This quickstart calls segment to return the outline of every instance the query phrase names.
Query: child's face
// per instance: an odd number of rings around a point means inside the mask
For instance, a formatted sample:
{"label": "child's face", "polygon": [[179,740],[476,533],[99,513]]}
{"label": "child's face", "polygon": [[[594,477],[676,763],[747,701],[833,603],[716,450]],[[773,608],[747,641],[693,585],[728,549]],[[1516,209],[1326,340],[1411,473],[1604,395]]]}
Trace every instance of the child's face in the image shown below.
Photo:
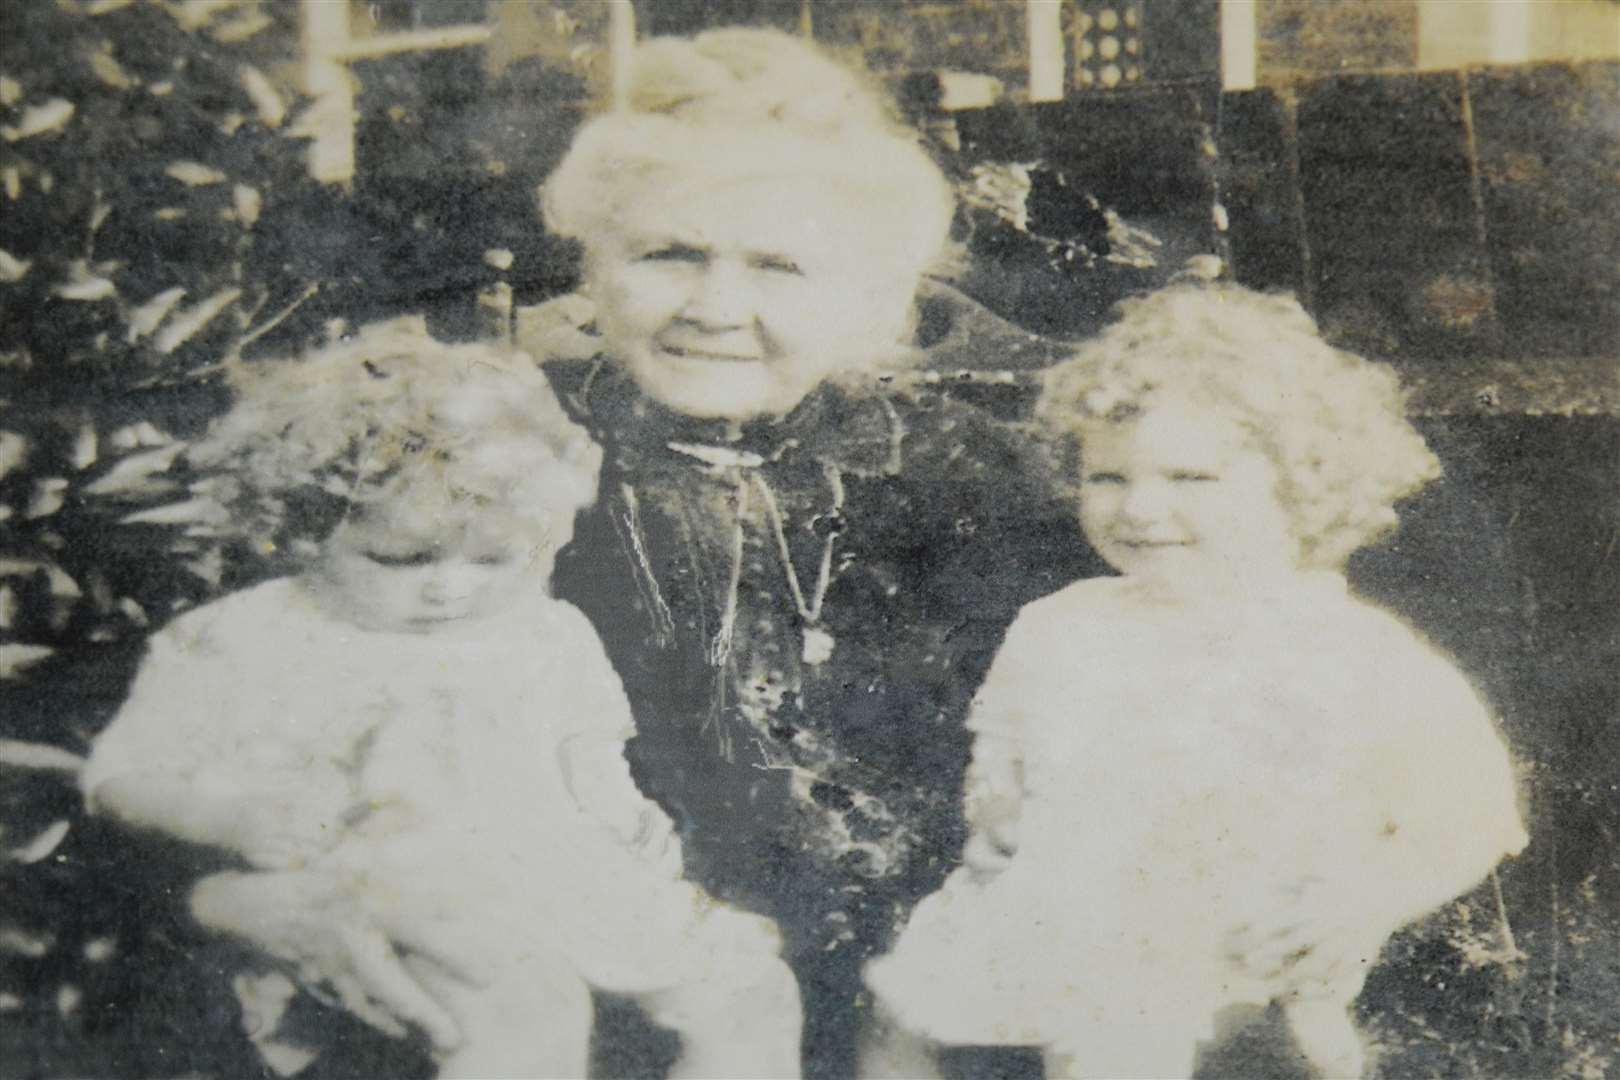
{"label": "child's face", "polygon": [[1237,584],[1297,568],[1301,549],[1278,495],[1278,471],[1234,423],[1212,416],[1187,403],[1164,403],[1124,423],[1095,422],[1081,428],[1082,489],[1080,522],[1093,545],[1113,567],[1128,576],[1147,579],[1179,593]]}
{"label": "child's face", "polygon": [[380,507],[358,514],[345,521],[323,547],[319,576],[326,600],[348,620],[367,629],[426,634],[500,610],[524,589],[545,588],[538,567],[541,550],[520,538],[524,533],[478,521],[448,529],[430,515]]}

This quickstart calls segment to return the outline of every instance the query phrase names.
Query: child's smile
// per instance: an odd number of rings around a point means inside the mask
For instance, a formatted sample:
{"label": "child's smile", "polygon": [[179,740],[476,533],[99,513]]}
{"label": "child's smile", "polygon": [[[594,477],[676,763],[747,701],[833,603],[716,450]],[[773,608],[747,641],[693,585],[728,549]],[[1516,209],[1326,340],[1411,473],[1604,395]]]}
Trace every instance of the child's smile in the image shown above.
{"label": "child's smile", "polygon": [[1211,418],[1189,405],[1170,402],[1123,423],[1095,422],[1083,427],[1081,523],[1093,545],[1121,573],[1181,588],[1200,588],[1296,569],[1301,551],[1277,492],[1278,471],[1236,425]]}

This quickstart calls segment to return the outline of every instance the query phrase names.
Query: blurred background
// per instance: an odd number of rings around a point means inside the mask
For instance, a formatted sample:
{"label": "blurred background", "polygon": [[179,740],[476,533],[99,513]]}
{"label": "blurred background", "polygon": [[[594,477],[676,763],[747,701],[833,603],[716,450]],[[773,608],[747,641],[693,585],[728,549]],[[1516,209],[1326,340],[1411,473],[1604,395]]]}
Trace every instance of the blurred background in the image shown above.
{"label": "blurred background", "polygon": [[[72,778],[79,757],[119,704],[147,634],[183,609],[278,571],[274,556],[230,549],[214,537],[175,458],[224,404],[214,375],[224,358],[287,351],[369,319],[421,311],[444,338],[518,337],[531,306],[573,288],[578,254],[541,229],[534,193],[591,101],[611,83],[614,40],[739,23],[813,36],[888,81],[962,191],[961,260],[940,275],[993,312],[1040,333],[1073,338],[1095,331],[1117,298],[1161,284],[1194,257],[1217,258],[1244,284],[1296,291],[1336,342],[1396,364],[1415,388],[1414,413],[1447,467],[1447,480],[1406,508],[1402,533],[1352,564],[1354,585],[1405,615],[1456,658],[1494,704],[1525,768],[1534,843],[1480,891],[1393,942],[1360,1003],[1385,1076],[1620,1076],[1620,139],[1620,5],[1608,0],[270,0],[14,0],[0,6],[0,1076],[250,1076],[267,1069],[241,1029],[226,958],[192,933],[178,907],[197,855],[110,833],[81,814]],[[1027,359],[947,353],[955,391],[1015,418],[1027,402]],[[1260,1025],[1210,1057],[1208,1075],[1289,1075]],[[609,1074],[641,1067],[605,1057]]]}

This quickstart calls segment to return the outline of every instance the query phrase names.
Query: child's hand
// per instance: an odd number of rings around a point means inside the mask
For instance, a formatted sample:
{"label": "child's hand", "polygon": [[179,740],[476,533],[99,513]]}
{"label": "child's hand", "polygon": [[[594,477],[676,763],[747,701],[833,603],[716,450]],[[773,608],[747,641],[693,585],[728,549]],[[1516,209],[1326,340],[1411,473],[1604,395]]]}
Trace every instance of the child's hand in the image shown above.
{"label": "child's hand", "polygon": [[1338,982],[1356,975],[1376,960],[1382,941],[1381,927],[1371,925],[1368,916],[1341,887],[1314,876],[1296,881],[1278,891],[1274,912],[1234,926],[1225,939],[1225,957],[1248,976],[1291,987]]}
{"label": "child's hand", "polygon": [[[420,1026],[440,1051],[457,1048],[463,1038],[454,1018],[411,976],[396,950],[396,928],[388,922],[389,898],[371,894],[353,877],[328,871],[305,870],[279,873],[219,873],[203,879],[191,893],[192,914],[202,926],[243,939],[290,965],[305,988],[334,993],[342,1006],[369,1025],[396,1037],[406,1034],[406,1023]],[[424,954],[450,972],[459,973],[454,961],[433,954],[415,941],[401,938],[399,945]]]}
{"label": "child's hand", "polygon": [[978,824],[973,830],[964,848],[963,863],[975,877],[981,879],[996,876],[1008,868],[1018,848],[1018,818],[1015,813],[1003,812],[985,815],[989,819]]}

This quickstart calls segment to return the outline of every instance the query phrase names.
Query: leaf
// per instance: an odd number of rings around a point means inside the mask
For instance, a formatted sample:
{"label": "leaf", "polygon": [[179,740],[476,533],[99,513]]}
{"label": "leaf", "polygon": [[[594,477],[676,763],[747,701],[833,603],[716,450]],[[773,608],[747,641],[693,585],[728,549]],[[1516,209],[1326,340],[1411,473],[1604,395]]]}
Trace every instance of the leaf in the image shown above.
{"label": "leaf", "polygon": [[125,339],[128,344],[133,344],[154,331],[179,301],[185,296],[186,289],[176,286],[161,292],[131,311],[129,315],[129,329]]}
{"label": "leaf", "polygon": [[136,0],[90,0],[85,9],[86,14],[92,16],[98,16],[113,12],[132,5]]}
{"label": "leaf", "polygon": [[66,479],[55,477],[39,479],[35,485],[34,491],[24,515],[27,519],[32,520],[52,515],[58,512],[64,506],[69,483]]}
{"label": "leaf", "polygon": [[257,221],[260,215],[262,206],[262,198],[258,190],[250,186],[239,184],[233,189],[233,197],[236,218],[245,226],[252,227]]}
{"label": "leaf", "polygon": [[184,448],[184,443],[176,443],[132,455],[120,461],[104,475],[84,487],[84,493],[95,497],[154,494],[174,489],[173,483],[154,483],[152,478],[167,471]]}
{"label": "leaf", "polygon": [[9,431],[0,431],[0,480],[16,469],[27,459],[28,441],[23,435]]}
{"label": "leaf", "polygon": [[219,13],[239,5],[242,0],[182,0],[177,4],[169,4],[169,10],[183,29],[193,31],[206,25]]}
{"label": "leaf", "polygon": [[170,164],[164,171],[167,175],[189,186],[205,186],[223,182],[228,178],[224,172],[197,162],[182,160]]}
{"label": "leaf", "polygon": [[278,128],[287,115],[287,106],[269,79],[256,68],[250,65],[243,65],[240,70],[240,80],[245,91],[258,111],[260,119],[267,127]]}
{"label": "leaf", "polygon": [[207,299],[176,315],[175,319],[154,339],[154,346],[159,353],[167,355],[201,330],[242,294],[242,289],[233,287],[221,290]]}
{"label": "leaf", "polygon": [[[69,773],[76,773],[84,766],[84,758],[51,745],[12,739],[0,739],[0,765]],[[44,648],[37,646],[23,646],[19,648],[36,649]],[[53,650],[45,649],[45,653],[49,654]]]}
{"label": "leaf", "polygon": [[60,819],[49,826],[23,847],[7,853],[11,859],[24,864],[36,863],[48,857],[61,843],[66,836],[71,826],[70,820]]}
{"label": "leaf", "polygon": [[217,548],[212,548],[199,557],[181,564],[186,570],[215,589],[221,585],[225,568],[223,552]]}
{"label": "leaf", "polygon": [[93,73],[105,84],[117,89],[127,89],[138,85],[139,80],[129,75],[113,55],[110,43],[104,43],[103,47],[92,53],[89,58],[89,64]]}
{"label": "leaf", "polygon": [[4,249],[0,249],[0,282],[7,283],[14,283],[20,281],[28,272],[32,264],[31,261],[18,259]]}
{"label": "leaf", "polygon": [[82,425],[76,435],[69,462],[76,470],[83,470],[96,462],[98,454],[98,441],[96,429],[93,425],[87,423]]}
{"label": "leaf", "polygon": [[210,31],[211,35],[216,41],[227,44],[241,42],[257,34],[273,25],[273,20],[262,12],[254,12],[220,25]]}
{"label": "leaf", "polygon": [[51,132],[64,127],[75,113],[74,103],[62,98],[55,98],[45,103],[25,109],[16,127],[0,126],[0,135],[9,143]]}
{"label": "leaf", "polygon": [[108,437],[109,443],[119,450],[128,451],[143,447],[165,446],[175,441],[173,437],[160,430],[149,421],[142,421],[115,429]]}
{"label": "leaf", "polygon": [[21,84],[12,77],[5,75],[0,75],[0,106],[9,107],[21,99],[23,91]]}
{"label": "leaf", "polygon": [[173,503],[129,514],[119,519],[119,524],[196,525],[218,527],[229,523],[231,519],[230,513],[215,500],[204,498],[196,498],[177,503]]}
{"label": "leaf", "polygon": [[81,259],[71,265],[69,279],[55,287],[51,292],[59,298],[77,301],[98,301],[115,297],[119,294],[115,283],[108,278],[94,271]]}
{"label": "leaf", "polygon": [[0,679],[13,679],[25,668],[53,654],[55,650],[45,646],[20,644],[0,644]]}

